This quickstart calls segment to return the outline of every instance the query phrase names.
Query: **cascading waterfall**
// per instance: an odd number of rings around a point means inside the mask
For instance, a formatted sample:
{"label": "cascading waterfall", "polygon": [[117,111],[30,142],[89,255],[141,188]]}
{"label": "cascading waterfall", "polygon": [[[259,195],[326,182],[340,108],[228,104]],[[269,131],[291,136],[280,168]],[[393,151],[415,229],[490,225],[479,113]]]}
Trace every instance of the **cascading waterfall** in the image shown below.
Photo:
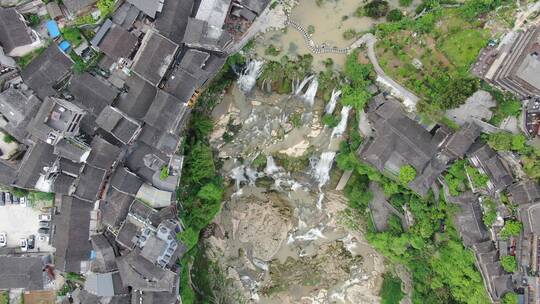
{"label": "cascading waterfall", "polygon": [[332,138],[341,136],[345,131],[347,126],[347,122],[350,110],[351,110],[351,106],[344,106],[341,111],[341,119],[338,125],[333,129],[331,137],[333,137]]}
{"label": "cascading waterfall", "polygon": [[325,114],[331,114],[334,112],[338,98],[339,98],[342,92],[341,90],[335,91],[335,89],[333,89],[330,101],[328,103],[325,108]]}
{"label": "cascading waterfall", "polygon": [[330,173],[336,153],[337,152],[330,151],[322,153],[320,159],[316,163],[314,167],[312,172],[312,176],[317,180],[319,184],[319,189],[323,186],[329,181],[330,177],[329,173]]}
{"label": "cascading waterfall", "polygon": [[269,155],[265,158],[267,158],[267,162],[266,167],[264,171],[267,175],[272,175],[280,171],[279,167],[276,165],[275,161],[271,155]]}
{"label": "cascading waterfall", "polygon": [[314,77],[314,75],[311,75],[303,79],[301,83],[295,86],[293,83],[293,86],[294,90],[293,90],[295,95],[300,95],[302,91],[309,81],[311,81]]}
{"label": "cascading waterfall", "polygon": [[261,74],[264,61],[254,59],[249,61],[246,67],[243,72],[238,79],[237,83],[239,87],[242,92],[247,93],[251,91],[255,85],[257,79]]}
{"label": "cascading waterfall", "polygon": [[313,106],[315,98],[318,88],[318,80],[315,76],[311,81],[305,93],[302,95],[302,99],[306,102],[306,105],[310,108]]}
{"label": "cascading waterfall", "polygon": [[297,240],[307,241],[311,241],[323,238],[326,238],[323,234],[321,229],[317,227],[318,228],[313,228],[308,231],[303,235],[295,236],[294,239]]}

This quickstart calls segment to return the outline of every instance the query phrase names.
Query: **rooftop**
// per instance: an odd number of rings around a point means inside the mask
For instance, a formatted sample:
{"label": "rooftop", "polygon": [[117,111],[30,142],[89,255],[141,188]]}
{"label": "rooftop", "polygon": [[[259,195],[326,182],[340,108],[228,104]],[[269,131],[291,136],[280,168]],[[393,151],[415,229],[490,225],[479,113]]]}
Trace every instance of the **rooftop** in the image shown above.
{"label": "rooftop", "polygon": [[4,8],[0,7],[0,44],[4,49],[7,54],[8,54],[14,49],[21,46],[32,44],[34,40],[32,36],[31,31],[26,25],[24,20],[20,14],[13,8]]}
{"label": "rooftop", "polygon": [[154,31],[149,31],[145,36],[134,60],[132,70],[139,75],[139,76],[155,86],[159,84],[167,71],[175,55],[178,48],[177,44],[166,38]]}
{"label": "rooftop", "polygon": [[0,289],[4,290],[7,289],[12,289],[23,288],[30,291],[33,290],[42,290],[44,287],[46,274],[43,270],[44,268],[44,264],[41,257],[26,257],[4,256],[0,256],[0,269],[3,269],[0,273]]}

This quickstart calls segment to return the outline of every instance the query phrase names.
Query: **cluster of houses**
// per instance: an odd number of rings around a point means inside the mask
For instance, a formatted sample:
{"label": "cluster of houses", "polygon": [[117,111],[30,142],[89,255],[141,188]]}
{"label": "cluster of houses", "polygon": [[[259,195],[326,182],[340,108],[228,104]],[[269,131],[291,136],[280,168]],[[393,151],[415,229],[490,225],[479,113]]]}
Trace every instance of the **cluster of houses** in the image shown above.
{"label": "cluster of houses", "polygon": [[[411,165],[417,174],[407,187],[424,197],[430,192],[439,195],[442,190],[448,200],[460,206],[460,211],[454,220],[465,245],[474,251],[477,267],[482,275],[487,290],[493,302],[499,302],[507,292],[517,292],[525,303],[536,303],[540,301],[538,253],[540,226],[540,186],[537,181],[533,181],[516,172],[520,171],[519,165],[509,152],[497,152],[481,139],[482,128],[474,122],[462,121],[459,129],[454,131],[444,126],[427,127],[421,124],[409,113],[405,112],[401,103],[391,97],[380,93],[368,104],[367,117],[373,131],[372,137],[362,144],[358,152],[361,159],[370,164],[386,175],[397,178],[401,167]],[[458,159],[466,159],[468,164],[489,179],[484,187],[475,187],[467,174],[472,191],[465,192],[456,197],[451,196],[443,176],[451,165]],[[519,219],[524,227],[521,235],[507,238],[499,236],[506,220]],[[497,219],[492,227],[487,227],[483,219],[489,208],[483,201],[494,201]],[[506,273],[501,264],[501,259],[509,254],[515,257],[519,267],[515,273]],[[509,203],[517,206],[517,212],[512,213]],[[385,212],[372,208],[371,213]],[[386,218],[372,214],[374,219]],[[405,220],[409,216],[405,207]]]}
{"label": "cluster of houses", "polygon": [[[222,67],[227,57],[227,48],[235,43],[237,36],[269,5],[267,0],[201,0],[128,0],[117,1],[112,15],[95,26],[93,38],[88,41],[88,47],[102,55],[96,67],[87,71],[75,71],[73,59],[55,43],[51,43],[29,28],[22,15],[14,8],[0,8],[0,75],[0,184],[35,191],[56,193],[55,210],[50,237],[55,250],[52,261],[39,257],[0,256],[0,263],[18,265],[22,267],[4,267],[0,276],[0,289],[21,288],[28,290],[40,290],[48,287],[57,271],[64,273],[83,273],[86,278],[85,285],[66,296],[67,303],[177,303],[179,299],[179,259],[187,249],[176,237],[184,229],[179,221],[175,191],[179,183],[184,157],[178,154],[183,129],[199,92]],[[47,8],[55,20],[69,19],[94,11],[97,0],[48,1]],[[21,70],[12,58],[26,55],[38,49],[40,54]],[[16,149],[6,149],[14,144]]]}

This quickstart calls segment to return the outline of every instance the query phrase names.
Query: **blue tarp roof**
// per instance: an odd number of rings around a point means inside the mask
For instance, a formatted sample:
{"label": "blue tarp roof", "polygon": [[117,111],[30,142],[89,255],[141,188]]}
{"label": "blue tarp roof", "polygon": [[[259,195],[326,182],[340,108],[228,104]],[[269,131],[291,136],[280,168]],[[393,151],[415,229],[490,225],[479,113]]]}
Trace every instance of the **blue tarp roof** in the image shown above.
{"label": "blue tarp roof", "polygon": [[70,43],[67,41],[66,40],[62,41],[59,45],[60,49],[65,52],[67,52],[71,47]]}
{"label": "blue tarp roof", "polygon": [[58,26],[55,20],[48,20],[46,24],[49,34],[53,39],[58,37],[61,34]]}

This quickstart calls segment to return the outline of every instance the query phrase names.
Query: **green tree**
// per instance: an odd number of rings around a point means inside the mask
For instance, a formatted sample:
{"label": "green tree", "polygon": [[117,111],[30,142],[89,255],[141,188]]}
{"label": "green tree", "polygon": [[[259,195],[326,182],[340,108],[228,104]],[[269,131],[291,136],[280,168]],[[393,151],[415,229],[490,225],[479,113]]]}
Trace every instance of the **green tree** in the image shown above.
{"label": "green tree", "polygon": [[213,159],[213,155],[210,147],[205,143],[201,141],[196,142],[187,156],[186,165],[185,169],[187,174],[183,174],[183,179],[185,179],[190,183],[202,185],[204,181],[211,178],[215,176],[215,167]]}
{"label": "green tree", "polygon": [[208,183],[201,188],[197,194],[197,197],[204,201],[212,202],[213,203],[220,203],[224,192],[222,188],[218,186],[213,183]]}
{"label": "green tree", "polygon": [[398,9],[392,9],[394,10],[390,10],[387,15],[386,18],[389,22],[395,22],[400,21],[403,17],[403,13]]}
{"label": "green tree", "polygon": [[213,130],[213,122],[211,118],[199,112],[195,112],[192,117],[191,120],[191,124],[190,131],[194,133],[192,134],[196,137],[194,138],[202,139],[208,136]]}
{"label": "green tree", "polygon": [[466,173],[468,174],[474,187],[481,188],[486,186],[488,181],[489,181],[489,177],[485,174],[482,173],[476,168],[466,165],[465,168]]}
{"label": "green tree", "polygon": [[520,234],[522,229],[522,223],[518,221],[514,220],[510,220],[506,221],[504,226],[500,233],[500,237],[503,239],[507,239],[511,236],[516,236]]}
{"label": "green tree", "polygon": [[399,173],[399,179],[402,184],[406,185],[413,181],[416,177],[417,172],[416,172],[415,168],[410,165],[405,165],[400,168]]}
{"label": "green tree", "polygon": [[388,232],[389,232],[393,235],[398,236],[402,234],[403,233],[403,229],[402,225],[401,220],[397,215],[393,214],[392,214],[388,220],[387,225],[388,223]]}
{"label": "green tree", "polygon": [[413,1],[414,0],[399,0],[399,5],[403,7],[407,7],[411,5]]}
{"label": "green tree", "polygon": [[383,282],[380,293],[381,299],[381,304],[398,304],[405,295],[402,289],[402,282],[399,278],[387,273],[383,274]]}
{"label": "green tree", "polygon": [[387,14],[389,9],[389,5],[387,1],[381,0],[372,0],[372,1],[364,6],[363,10],[366,16],[374,18],[379,18],[384,16]]}
{"label": "green tree", "polygon": [[339,123],[340,119],[335,116],[331,114],[327,114],[323,116],[322,120],[323,124],[329,127],[329,128],[333,128],[337,126]]}
{"label": "green tree", "polygon": [[517,304],[519,303],[519,299],[518,295],[512,292],[508,292],[503,296],[502,301],[503,304]]}
{"label": "green tree", "polygon": [[513,256],[503,256],[501,260],[501,265],[506,272],[512,273],[516,271],[517,269],[517,265],[516,258]]}
{"label": "green tree", "polygon": [[357,109],[363,109],[372,96],[366,89],[362,88],[354,88],[349,85],[345,85],[342,89],[342,95],[341,100],[341,104],[351,106]]}

